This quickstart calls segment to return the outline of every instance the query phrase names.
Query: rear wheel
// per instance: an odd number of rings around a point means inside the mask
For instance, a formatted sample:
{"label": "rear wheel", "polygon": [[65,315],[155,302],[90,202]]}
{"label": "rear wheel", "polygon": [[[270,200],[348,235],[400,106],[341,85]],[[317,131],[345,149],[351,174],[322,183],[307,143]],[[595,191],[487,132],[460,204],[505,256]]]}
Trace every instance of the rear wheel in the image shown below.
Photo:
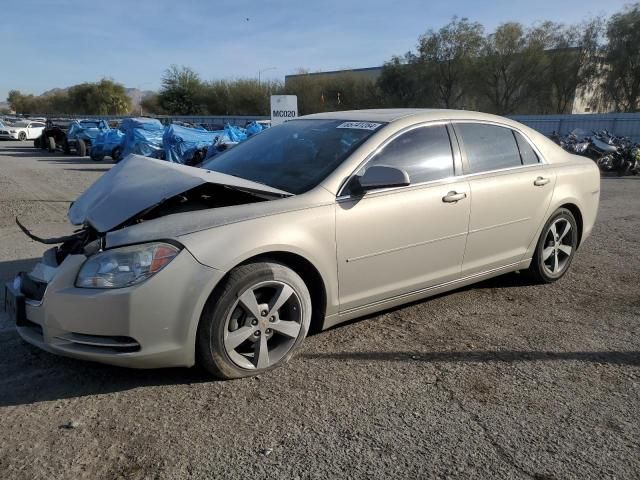
{"label": "rear wheel", "polygon": [[120,146],[117,146],[112,150],[111,155],[112,159],[117,163],[121,160],[122,152],[122,150]]}
{"label": "rear wheel", "polygon": [[51,152],[55,152],[56,148],[56,143],[54,137],[50,137],[52,136],[48,137],[48,151]]}
{"label": "rear wheel", "polygon": [[578,230],[574,215],[567,209],[561,208],[554,213],[544,226],[535,251],[529,271],[534,278],[541,283],[550,283],[558,280],[567,272],[573,259],[578,241]]}
{"label": "rear wheel", "polygon": [[92,152],[90,156],[93,161],[103,161],[105,157],[105,155]]}
{"label": "rear wheel", "polygon": [[275,368],[287,362],[305,338],[310,325],[312,309],[309,291],[303,280],[294,271],[283,265],[275,262],[259,262],[240,266],[231,271],[225,283],[212,294],[204,308],[198,328],[196,350],[199,363],[212,374],[221,378],[229,379],[256,375]]}

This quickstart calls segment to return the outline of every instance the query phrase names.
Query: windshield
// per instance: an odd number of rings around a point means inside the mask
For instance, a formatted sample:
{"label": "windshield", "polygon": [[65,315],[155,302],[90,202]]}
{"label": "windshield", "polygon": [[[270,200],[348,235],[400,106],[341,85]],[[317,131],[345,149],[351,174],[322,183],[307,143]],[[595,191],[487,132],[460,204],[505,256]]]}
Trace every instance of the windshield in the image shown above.
{"label": "windshield", "polygon": [[341,120],[294,120],[266,130],[229,150],[219,154],[203,164],[203,168],[247,179],[295,194],[303,193],[317,185],[383,124],[367,122],[353,122]]}

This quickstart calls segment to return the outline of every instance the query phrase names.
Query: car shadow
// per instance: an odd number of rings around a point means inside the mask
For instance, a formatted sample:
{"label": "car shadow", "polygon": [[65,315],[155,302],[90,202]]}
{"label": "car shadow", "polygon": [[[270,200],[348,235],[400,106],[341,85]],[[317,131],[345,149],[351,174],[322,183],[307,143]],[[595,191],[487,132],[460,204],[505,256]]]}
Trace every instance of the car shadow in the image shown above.
{"label": "car shadow", "polygon": [[541,351],[451,351],[437,352],[403,351],[385,352],[369,351],[367,352],[357,352],[313,353],[303,354],[301,358],[319,360],[385,361],[428,362],[428,363],[445,362],[479,363],[494,362],[501,362],[510,363],[532,361],[575,361],[621,365],[640,366],[640,351],[577,351],[563,352]]}
{"label": "car shadow", "polygon": [[105,167],[101,168],[64,168],[65,171],[69,171],[88,172],[106,172],[110,170],[110,167]]}
{"label": "car shadow", "polygon": [[50,152],[27,145],[23,146],[17,146],[13,145],[0,149],[0,155],[9,157],[22,158],[35,158],[36,161],[41,162],[72,164],[81,164],[94,165],[97,163],[89,157],[79,157],[72,153],[70,154],[65,154],[59,151],[54,152]]}

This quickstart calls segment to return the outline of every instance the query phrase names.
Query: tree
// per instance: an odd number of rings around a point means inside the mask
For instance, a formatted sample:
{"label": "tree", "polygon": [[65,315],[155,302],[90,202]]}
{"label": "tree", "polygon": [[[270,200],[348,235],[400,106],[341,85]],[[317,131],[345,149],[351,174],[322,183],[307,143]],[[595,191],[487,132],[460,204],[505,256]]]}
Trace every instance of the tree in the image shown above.
{"label": "tree", "polygon": [[411,63],[420,63],[424,65],[424,71],[428,72],[428,80],[436,87],[441,105],[446,108],[455,108],[464,105],[463,98],[472,88],[473,65],[479,54],[482,46],[484,29],[480,23],[471,22],[466,18],[459,19],[455,17],[449,23],[437,31],[430,30],[420,38],[418,48],[418,55],[411,59]]}
{"label": "tree", "polygon": [[[131,109],[131,101],[124,86],[109,79],[103,79],[99,82],[95,83],[83,83],[70,87],[67,92],[67,109],[70,113],[96,115],[117,115],[129,113]],[[59,104],[62,99],[58,99],[58,110],[63,106]]]}
{"label": "tree", "polygon": [[544,25],[549,33],[545,42],[546,54],[546,72],[544,85],[540,85],[540,92],[548,98],[550,113],[571,113],[573,103],[577,95],[590,89],[596,79],[598,72],[599,51],[602,28],[602,23],[598,20],[591,20],[578,25],[567,26],[548,22]]}
{"label": "tree", "polygon": [[502,115],[515,113],[528,102],[532,101],[536,95],[536,89],[531,87],[543,76],[545,39],[539,31],[533,30],[527,32],[521,24],[513,22],[509,22],[501,25],[485,39],[483,48],[481,61],[478,66],[479,90],[483,92],[489,102],[488,109]]}
{"label": "tree", "polygon": [[31,94],[26,95],[17,90],[11,90],[8,95],[7,100],[14,112],[24,114],[35,113],[39,112],[40,107],[42,103],[39,98]]}
{"label": "tree", "polygon": [[632,112],[640,110],[640,3],[636,3],[626,8],[623,12],[612,15],[608,23],[606,33],[608,41],[604,57],[604,80],[602,84],[602,95],[605,101],[613,104],[617,111]]}
{"label": "tree", "polygon": [[183,115],[198,115],[204,113],[203,100],[204,86],[198,74],[193,70],[187,67],[182,66],[172,65],[165,72],[162,78],[162,86],[160,91],[158,100],[161,107],[172,114]]}
{"label": "tree", "polygon": [[435,101],[433,89],[428,79],[428,73],[424,70],[428,67],[423,63],[414,61],[414,57],[410,52],[403,57],[395,56],[384,65],[377,84],[382,96],[382,103],[389,107],[403,107],[432,106]]}
{"label": "tree", "polygon": [[168,113],[160,106],[159,99],[159,94],[153,93],[143,98],[140,102],[140,110],[147,114],[155,114],[159,115]]}

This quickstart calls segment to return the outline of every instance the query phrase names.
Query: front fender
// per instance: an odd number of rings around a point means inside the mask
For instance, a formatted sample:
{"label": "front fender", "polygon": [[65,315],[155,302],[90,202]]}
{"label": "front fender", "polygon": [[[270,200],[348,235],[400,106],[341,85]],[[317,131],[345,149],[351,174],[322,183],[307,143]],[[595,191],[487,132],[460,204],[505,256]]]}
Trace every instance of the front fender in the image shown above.
{"label": "front fender", "polygon": [[327,316],[337,312],[338,301],[335,234],[335,205],[331,204],[313,208],[273,215],[225,225],[181,236],[177,238],[192,254],[200,263],[226,273],[239,264],[251,258],[269,253],[280,252],[292,253],[304,258],[316,268],[325,284],[327,296]]}

